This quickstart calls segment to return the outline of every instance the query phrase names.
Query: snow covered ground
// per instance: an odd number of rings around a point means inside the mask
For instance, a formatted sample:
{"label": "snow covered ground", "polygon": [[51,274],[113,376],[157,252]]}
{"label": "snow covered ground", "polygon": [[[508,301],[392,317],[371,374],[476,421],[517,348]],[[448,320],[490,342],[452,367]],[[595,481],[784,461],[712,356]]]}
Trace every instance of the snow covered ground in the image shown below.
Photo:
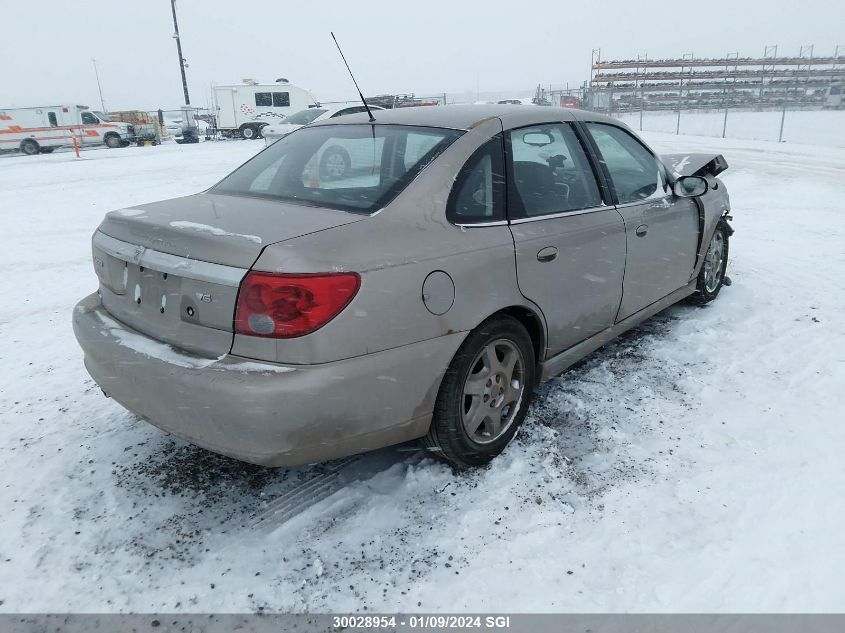
{"label": "snow covered ground", "polygon": [[[693,111],[681,111],[679,134],[722,137],[723,125],[726,138],[778,141],[782,116],[782,111],[765,111],[759,112],[729,110],[726,127],[723,111]],[[840,147],[845,147],[845,111],[787,111],[783,120],[783,142]],[[634,129],[649,132],[661,132],[675,134],[677,127],[677,112],[663,111],[643,112],[641,128],[639,112],[627,113],[618,117]]]}
{"label": "snow covered ground", "polygon": [[[105,398],[84,371],[70,325],[72,306],[95,288],[88,238],[109,209],[195,192],[210,185],[262,147],[246,141],[86,152],[80,161],[68,154],[0,159],[0,448],[0,611],[410,611],[416,610],[721,612],[841,611],[845,605],[845,459],[845,390],[845,149],[648,133],[647,137],[660,151],[719,151],[726,154],[735,228],[729,273],[734,283],[705,309],[684,304],[671,308],[541,389],[518,440],[488,468],[460,476],[408,446],[340,463],[286,470],[249,466],[193,448],[158,431]],[[295,503],[308,494],[314,503]]]}

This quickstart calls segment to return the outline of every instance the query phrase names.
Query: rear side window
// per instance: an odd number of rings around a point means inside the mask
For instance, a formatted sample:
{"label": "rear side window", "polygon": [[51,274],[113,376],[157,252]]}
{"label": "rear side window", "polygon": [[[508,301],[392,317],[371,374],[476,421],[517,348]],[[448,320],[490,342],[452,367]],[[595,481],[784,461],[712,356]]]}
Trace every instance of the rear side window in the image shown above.
{"label": "rear side window", "polygon": [[483,223],[504,220],[505,180],[503,139],[499,134],[477,150],[468,160],[458,175],[447,205],[447,219],[456,224]]}
{"label": "rear side window", "polygon": [[289,92],[272,92],[272,103],[273,107],[289,107],[290,105]]}
{"label": "rear side window", "polygon": [[261,107],[271,107],[273,104],[273,98],[271,92],[257,92],[254,96],[255,101],[255,105]]}
{"label": "rear side window", "polygon": [[532,217],[578,210],[599,206],[602,202],[595,177],[579,140],[570,125],[561,123],[540,125],[512,130],[508,133],[508,168],[510,176],[508,190],[508,205],[512,217]]}
{"label": "rear side window", "polygon": [[285,201],[308,206],[317,206],[364,213],[369,213],[384,206],[413,180],[416,175],[463,132],[457,130],[411,126],[366,124],[362,125],[327,125],[301,128],[277,141],[211,189],[212,193],[260,197]]}
{"label": "rear side window", "polygon": [[667,183],[663,166],[642,144],[626,131],[613,125],[591,122],[586,125],[600,152],[607,169],[620,204],[630,203],[664,197],[667,192]]}

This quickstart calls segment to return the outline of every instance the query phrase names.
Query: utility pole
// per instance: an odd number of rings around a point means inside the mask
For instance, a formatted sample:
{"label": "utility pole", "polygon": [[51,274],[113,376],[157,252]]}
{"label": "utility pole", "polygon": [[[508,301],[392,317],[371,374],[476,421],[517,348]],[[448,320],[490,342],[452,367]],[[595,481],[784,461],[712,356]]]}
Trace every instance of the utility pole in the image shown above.
{"label": "utility pole", "polygon": [[101,103],[101,110],[104,114],[107,113],[106,107],[104,103],[103,95],[101,87],[100,79],[98,73],[97,65],[96,60],[92,58],[93,68],[94,66],[96,80],[97,82],[99,95]]}
{"label": "utility pole", "polygon": [[185,60],[183,56],[176,13],[176,0],[171,0],[172,13],[174,26],[174,33],[173,37],[176,41],[183,88],[184,94],[185,105],[190,105],[190,101],[185,70]]}

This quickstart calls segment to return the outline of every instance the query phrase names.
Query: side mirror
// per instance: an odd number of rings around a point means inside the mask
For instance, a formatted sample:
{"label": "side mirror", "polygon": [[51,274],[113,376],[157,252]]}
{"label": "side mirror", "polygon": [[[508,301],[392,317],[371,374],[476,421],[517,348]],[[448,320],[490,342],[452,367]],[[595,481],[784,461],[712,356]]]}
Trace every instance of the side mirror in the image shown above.
{"label": "side mirror", "polygon": [[698,197],[703,195],[709,190],[709,184],[705,178],[697,176],[685,176],[680,178],[673,184],[673,191],[676,196],[681,197]]}

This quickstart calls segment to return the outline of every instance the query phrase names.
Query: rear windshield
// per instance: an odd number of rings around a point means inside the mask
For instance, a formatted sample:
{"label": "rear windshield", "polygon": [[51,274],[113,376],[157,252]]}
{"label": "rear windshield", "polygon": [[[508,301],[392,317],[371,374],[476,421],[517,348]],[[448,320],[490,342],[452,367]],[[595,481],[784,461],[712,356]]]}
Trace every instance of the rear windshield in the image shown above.
{"label": "rear windshield", "polygon": [[311,108],[306,110],[300,111],[289,116],[283,120],[283,123],[302,125],[306,125],[312,122],[319,116],[328,110],[317,108]]}
{"label": "rear windshield", "polygon": [[361,124],[357,125],[334,125],[301,128],[277,141],[212,188],[212,193],[260,197],[362,213],[368,213],[383,207],[408,185],[421,170],[463,133],[457,130],[412,126]]}

